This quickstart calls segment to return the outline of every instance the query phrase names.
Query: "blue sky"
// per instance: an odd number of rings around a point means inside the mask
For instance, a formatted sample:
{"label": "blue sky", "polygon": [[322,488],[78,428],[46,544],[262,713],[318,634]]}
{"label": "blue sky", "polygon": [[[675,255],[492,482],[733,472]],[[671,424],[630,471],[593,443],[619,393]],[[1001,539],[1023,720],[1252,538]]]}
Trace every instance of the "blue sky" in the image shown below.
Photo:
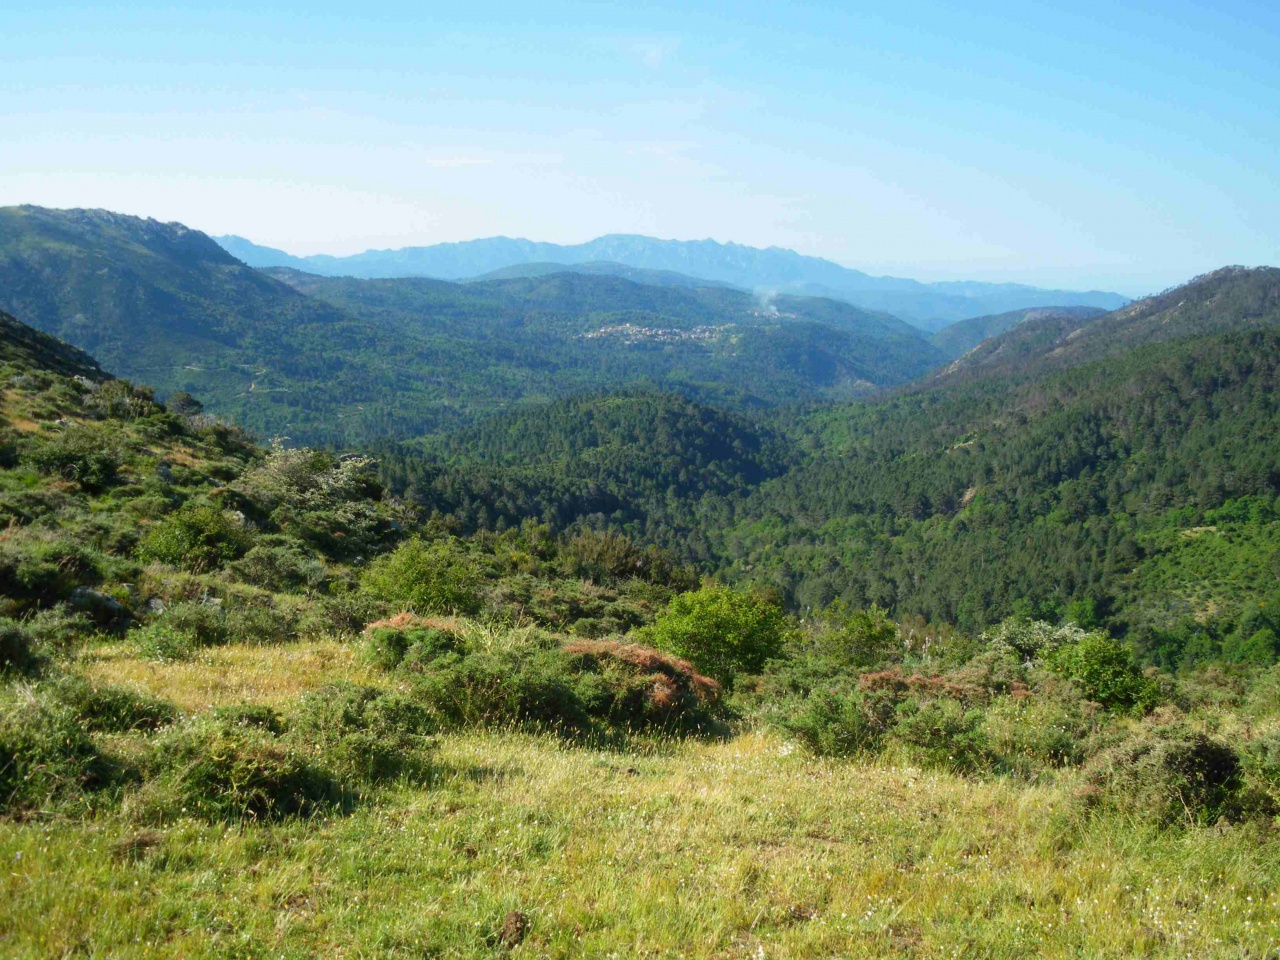
{"label": "blue sky", "polygon": [[871,272],[931,279],[968,278],[1150,292],[1226,263],[1280,263],[1280,5],[1272,3],[1046,4],[865,3],[428,4],[228,3],[214,9],[176,4],[28,4],[0,0],[6,64],[0,84],[0,203],[104,207],[244,236],[297,253],[342,253],[502,234],[568,243],[615,231],[785,246]]}

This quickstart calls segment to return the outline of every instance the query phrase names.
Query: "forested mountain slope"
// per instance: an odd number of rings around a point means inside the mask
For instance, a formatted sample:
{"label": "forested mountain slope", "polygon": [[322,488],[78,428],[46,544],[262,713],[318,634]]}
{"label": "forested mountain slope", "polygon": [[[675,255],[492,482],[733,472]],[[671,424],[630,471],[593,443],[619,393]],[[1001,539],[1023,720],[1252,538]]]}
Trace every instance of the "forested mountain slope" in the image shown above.
{"label": "forested mountain slope", "polygon": [[776,582],[804,605],[823,605],[836,596],[972,626],[1017,611],[1060,616],[1072,602],[1088,602],[1098,616],[1113,615],[1125,628],[1185,632],[1194,626],[1228,632],[1250,604],[1274,594],[1280,565],[1280,468],[1280,332],[1261,329],[1160,343],[1040,379],[1012,383],[996,375],[816,415],[809,421],[818,455],[762,486],[735,509],[719,552],[735,559],[742,574]]}
{"label": "forested mountain slope", "polygon": [[287,435],[301,442],[358,443],[437,432],[522,403],[645,383],[744,408],[793,400],[856,396],[919,376],[941,356],[913,330],[896,319],[832,301],[786,300],[769,307],[738,291],[647,286],[616,277],[572,274],[461,285],[427,280],[368,281],[326,280],[278,270],[287,283],[237,262],[207,236],[182,226],[94,211],[17,207],[0,210],[0,308],[97,355],[113,370],[157,387],[162,397],[180,389],[202,397],[208,408],[265,435]]}
{"label": "forested mountain slope", "polygon": [[957,359],[983,342],[1028,321],[1037,320],[1048,320],[1058,317],[1068,322],[1083,322],[1100,316],[1107,311],[1095,307],[1078,306],[1074,307],[1040,307],[1018,310],[990,316],[974,317],[951,324],[933,335],[932,342],[950,360]]}
{"label": "forested mountain slope", "polygon": [[43,333],[18,321],[10,315],[0,312],[0,362],[41,368],[69,377],[81,376],[95,381],[105,379],[107,375],[92,356],[55,337]]}
{"label": "forested mountain slope", "polygon": [[983,373],[1031,376],[1115,355],[1151,343],[1230,330],[1272,326],[1280,322],[1280,267],[1226,267],[1195,279],[1186,284],[1096,318],[1081,318],[1068,313],[1055,313],[1031,319],[985,342],[939,375],[945,377],[963,377]]}

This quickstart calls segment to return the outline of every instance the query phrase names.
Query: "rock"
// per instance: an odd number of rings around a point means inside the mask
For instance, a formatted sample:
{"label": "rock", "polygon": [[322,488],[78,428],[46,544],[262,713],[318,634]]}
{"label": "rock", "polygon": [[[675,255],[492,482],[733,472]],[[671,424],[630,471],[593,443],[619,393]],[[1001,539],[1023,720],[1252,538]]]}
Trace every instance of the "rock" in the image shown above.
{"label": "rock", "polygon": [[78,586],[71,591],[70,598],[72,605],[78,609],[88,612],[98,620],[110,620],[127,615],[127,611],[125,607],[109,595],[85,586]]}

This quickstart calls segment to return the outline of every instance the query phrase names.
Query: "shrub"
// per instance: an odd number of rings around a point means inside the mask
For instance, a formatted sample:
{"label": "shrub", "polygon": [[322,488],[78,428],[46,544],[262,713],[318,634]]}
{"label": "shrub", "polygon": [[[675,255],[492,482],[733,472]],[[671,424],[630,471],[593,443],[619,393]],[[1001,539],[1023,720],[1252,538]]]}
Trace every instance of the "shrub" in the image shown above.
{"label": "shrub", "polygon": [[1162,824],[1212,824],[1235,802],[1242,784],[1242,768],[1237,754],[1226,744],[1174,723],[1145,728],[1119,745],[1103,752],[1088,765],[1083,800],[1088,806],[1112,809],[1134,816],[1151,818]]}
{"label": "shrub", "polygon": [[286,726],[278,711],[266,705],[247,704],[221,706],[214,709],[211,715],[218,721],[229,726],[255,727],[277,736],[285,732]]}
{"label": "shrub", "polygon": [[188,504],[172,515],[152,525],[138,546],[138,556],[145,561],[158,561],[195,573],[207,572],[239,557],[247,551],[252,539],[244,527],[213,506]]}
{"label": "shrub", "polygon": [[213,717],[189,722],[170,729],[156,740],[144,764],[146,783],[128,802],[134,814],[148,821],[165,821],[185,816],[208,821],[269,821],[295,816],[308,816],[339,804],[342,797],[339,787],[327,773],[315,767],[283,741],[260,727]]}
{"label": "shrub", "polygon": [[325,565],[296,545],[273,545],[259,544],[250,549],[242,558],[229,565],[229,569],[236,578],[274,592],[287,592],[308,589],[319,589],[326,583],[327,575]]}
{"label": "shrub", "polygon": [[444,653],[463,650],[463,644],[456,634],[431,621],[408,614],[401,614],[390,619],[369,624],[364,633],[364,655],[368,661],[385,670],[393,670],[402,665],[410,651],[414,652],[412,663],[426,665]]}
{"label": "shrub", "polygon": [[302,748],[310,752],[328,769],[343,777],[372,782],[394,779],[401,776],[421,777],[427,771],[427,758],[431,745],[427,735],[435,731],[435,721],[421,706],[399,695],[367,687],[343,685],[332,685],[305,696],[290,726],[289,737]]}
{"label": "shrub", "polygon": [[799,705],[779,710],[776,724],[815,755],[845,757],[874,752],[881,746],[886,727],[883,719],[862,694],[826,692],[803,698]]}
{"label": "shrub", "polygon": [[1159,701],[1158,685],[1145,676],[1136,662],[1131,648],[1102,633],[1090,633],[1073,642],[1060,646],[1048,660],[1051,670],[1075,682],[1087,698],[1109,709],[1149,710]]}
{"label": "shrub", "polygon": [[480,577],[461,550],[453,541],[445,540],[430,543],[414,537],[400,545],[396,550],[375,560],[369,565],[361,579],[361,587],[368,594],[419,613],[475,613],[480,607]]}
{"label": "shrub", "polygon": [[924,764],[960,771],[974,771],[989,765],[990,758],[985,737],[981,729],[983,716],[980,711],[967,711],[959,701],[947,697],[922,702],[912,699],[904,701],[898,709],[896,722],[891,732],[892,738],[906,745]]}
{"label": "shrub", "polygon": [[85,490],[96,491],[104,488],[115,480],[121,461],[119,452],[101,431],[82,425],[72,425],[48,437],[30,439],[21,458],[42,473],[78,483]]}
{"label": "shrub", "polygon": [[1249,785],[1265,797],[1269,807],[1273,809],[1280,808],[1280,731],[1273,731],[1248,744],[1243,755],[1243,765],[1248,777]]}
{"label": "shrub", "polygon": [[17,621],[7,618],[0,618],[0,672],[25,673],[34,670],[39,661],[33,649],[32,639],[24,625]]}
{"label": "shrub", "polygon": [[19,691],[0,700],[0,810],[42,810],[52,808],[83,807],[88,803],[86,793],[110,783],[112,767],[87,736],[81,719],[64,705],[36,698],[30,691]]}
{"label": "shrub", "polygon": [[699,590],[677,595],[645,635],[658,647],[690,661],[701,671],[731,684],[738,673],[759,673],[767,661],[781,654],[786,630],[786,618],[778,607],[754,593],[718,584],[708,584]]}
{"label": "shrub", "polygon": [[225,614],[220,605],[192,602],[182,602],[174,605],[153,621],[131,633],[140,655],[148,659],[167,661],[187,659],[200,649],[226,643],[229,637]]}
{"label": "shrub", "polygon": [[579,676],[578,693],[588,714],[615,724],[638,728],[653,725],[693,728],[710,723],[712,710],[720,697],[720,684],[698,673],[690,663],[643,645],[599,640],[581,640],[569,643],[562,649],[570,658],[569,668]]}
{"label": "shrub", "polygon": [[1034,776],[1045,770],[1078,765],[1085,761],[1093,749],[1092,726],[1077,706],[1059,703],[1040,696],[1004,697],[985,710],[982,729],[989,750],[1009,769],[1024,776]]}
{"label": "shrub", "polygon": [[887,612],[874,606],[866,610],[850,610],[843,602],[837,602],[825,611],[812,635],[811,648],[816,655],[840,664],[842,668],[867,668],[902,659],[903,648],[900,641],[898,625],[888,617]]}
{"label": "shrub", "polygon": [[170,702],[149,694],[114,685],[95,686],[83,677],[66,675],[53,682],[48,689],[51,699],[72,711],[86,731],[115,733],[134,731],[153,731],[177,721],[179,714],[177,707]]}

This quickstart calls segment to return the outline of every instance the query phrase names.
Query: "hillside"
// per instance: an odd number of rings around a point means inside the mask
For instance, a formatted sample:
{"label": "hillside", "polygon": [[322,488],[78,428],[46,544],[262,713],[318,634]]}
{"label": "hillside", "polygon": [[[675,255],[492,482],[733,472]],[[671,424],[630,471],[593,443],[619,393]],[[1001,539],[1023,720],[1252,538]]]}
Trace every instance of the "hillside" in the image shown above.
{"label": "hillside", "polygon": [[1159,295],[1150,297],[1098,318],[1083,318],[1070,313],[1053,313],[1033,318],[984,343],[947,369],[944,376],[963,377],[981,374],[1032,376],[1120,354],[1150,343],[1223,331],[1273,326],[1280,322],[1280,268],[1226,267]]}
{"label": "hillside", "polygon": [[92,356],[56,338],[38,331],[7,314],[0,312],[0,363],[8,363],[20,366],[31,366],[69,377],[81,376],[94,381],[106,379],[106,375]]}
{"label": "hillside", "polygon": [[1014,284],[992,284],[968,281],[928,284],[913,280],[873,276],[824,260],[776,247],[761,249],[710,240],[678,241],[631,235],[607,235],[580,245],[567,246],[501,237],[396,250],[371,251],[347,257],[318,255],[300,258],[232,236],[217,241],[255,267],[288,267],[316,274],[364,278],[429,277],[441,279],[464,279],[531,264],[583,264],[601,262],[645,270],[682,274],[746,289],[841,299],[866,309],[885,311],[933,330],[940,323],[1034,306],[1087,305],[1113,310],[1126,300],[1115,293],[1049,290]]}
{"label": "hillside", "polygon": [[109,368],[156,387],[162,397],[179,390],[199,395],[210,410],[265,435],[288,435],[300,441],[346,444],[441,431],[520,403],[646,383],[746,408],[801,399],[856,396],[921,375],[941,357],[904,322],[831,301],[786,301],[776,312],[738,291],[649,286],[616,277],[573,274],[468,284],[421,280],[378,281],[324,280],[284,270],[272,275],[246,267],[196,230],[97,211],[56,211],[23,207],[0,209],[0,308],[99,357]]}
{"label": "hillside", "polygon": [[1041,307],[1017,310],[995,315],[969,318],[950,325],[934,334],[931,341],[948,360],[954,360],[964,355],[984,341],[1003,333],[1027,321],[1049,321],[1058,318],[1068,323],[1079,323],[1096,318],[1106,312],[1099,307]]}
{"label": "hillside", "polygon": [[[761,486],[736,508],[715,551],[735,559],[740,571],[793,592],[802,604],[825,605],[833,596],[972,625],[1016,611],[1053,616],[1077,602],[1171,650],[1200,630],[1222,640],[1250,606],[1272,599],[1280,555],[1280,527],[1272,504],[1280,490],[1280,405],[1280,332],[1268,324],[1270,271],[1216,273],[1133,310],[1092,321],[1076,338],[1036,343],[1046,329],[1078,320],[1030,320],[974,351],[1005,359],[1001,364],[972,365],[881,402],[816,411],[804,422],[811,458]],[[1017,366],[1003,343],[1018,344]]]}

